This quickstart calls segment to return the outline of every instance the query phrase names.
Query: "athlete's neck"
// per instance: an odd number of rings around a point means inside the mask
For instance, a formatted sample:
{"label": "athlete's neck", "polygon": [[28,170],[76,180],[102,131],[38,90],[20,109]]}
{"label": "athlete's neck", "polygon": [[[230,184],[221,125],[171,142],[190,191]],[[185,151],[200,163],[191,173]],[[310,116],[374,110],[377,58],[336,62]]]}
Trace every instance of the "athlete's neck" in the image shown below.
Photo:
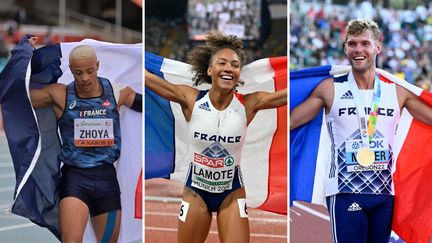
{"label": "athlete's neck", "polygon": [[76,85],[76,91],[79,97],[84,98],[89,98],[98,97],[102,95],[103,91],[101,83],[99,80],[98,78],[97,81],[95,85],[95,88],[88,91],[86,91],[82,89],[81,90],[79,85]]}
{"label": "athlete's neck", "polygon": [[376,72],[375,68],[370,70],[359,72],[361,71],[355,71],[353,70],[352,72],[358,88],[360,90],[373,89],[375,80]]}
{"label": "athlete's neck", "polygon": [[209,91],[209,97],[212,104],[216,109],[221,111],[227,108],[229,105],[233,97],[233,93],[232,91],[228,93],[223,93],[211,88]]}

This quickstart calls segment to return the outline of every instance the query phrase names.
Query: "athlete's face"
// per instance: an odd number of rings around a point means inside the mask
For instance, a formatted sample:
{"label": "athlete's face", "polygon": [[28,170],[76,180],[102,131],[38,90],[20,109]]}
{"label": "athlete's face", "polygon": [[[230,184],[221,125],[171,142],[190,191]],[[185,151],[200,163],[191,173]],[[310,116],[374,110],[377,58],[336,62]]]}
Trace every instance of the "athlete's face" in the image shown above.
{"label": "athlete's face", "polygon": [[372,30],[365,30],[364,32],[358,35],[349,35],[345,44],[344,49],[350,64],[352,67],[353,71],[364,72],[371,69],[375,67],[376,56],[381,52],[381,43],[375,40],[373,34]]}
{"label": "athlete's face", "polygon": [[90,57],[80,58],[72,58],[70,64],[70,69],[75,79],[77,88],[79,92],[88,93],[96,92],[98,89],[97,72],[99,67],[99,63],[94,55]]}
{"label": "athlete's face", "polygon": [[225,48],[227,49],[222,49],[215,53],[208,68],[207,72],[210,77],[211,75],[212,83],[212,87],[215,88],[229,90],[233,90],[236,85],[237,85],[240,75],[241,66],[241,62],[239,57],[233,49]]}

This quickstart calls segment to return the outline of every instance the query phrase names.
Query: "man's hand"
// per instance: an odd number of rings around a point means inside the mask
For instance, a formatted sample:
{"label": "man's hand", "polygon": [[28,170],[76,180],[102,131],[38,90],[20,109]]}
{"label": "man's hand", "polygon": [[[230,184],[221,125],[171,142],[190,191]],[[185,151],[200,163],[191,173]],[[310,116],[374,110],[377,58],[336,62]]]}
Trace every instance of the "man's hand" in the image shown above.
{"label": "man's hand", "polygon": [[30,43],[33,49],[34,47],[35,49],[35,44],[37,43],[38,39],[38,37],[34,36],[32,38],[31,36],[28,40]]}

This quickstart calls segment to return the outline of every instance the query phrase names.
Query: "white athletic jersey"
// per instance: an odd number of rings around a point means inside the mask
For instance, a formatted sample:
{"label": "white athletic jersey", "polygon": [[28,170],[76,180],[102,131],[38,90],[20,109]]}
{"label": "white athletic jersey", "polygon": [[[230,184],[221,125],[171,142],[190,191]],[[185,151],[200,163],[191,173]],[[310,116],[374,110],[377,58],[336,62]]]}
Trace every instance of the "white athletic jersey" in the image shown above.
{"label": "white athletic jersey", "polygon": [[[393,154],[392,149],[397,126],[400,116],[400,109],[398,103],[395,84],[386,81],[380,77],[381,87],[381,97],[379,105],[376,128],[370,146],[375,155],[375,161],[372,165],[364,167],[358,164],[356,157],[357,151],[361,146],[361,140],[358,117],[353,96],[348,84],[348,75],[334,79],[334,99],[330,112],[326,116],[327,129],[330,135],[332,145],[331,148],[332,155],[330,169],[328,172],[326,184],[326,195],[328,196],[340,193],[383,194],[389,194],[394,195],[392,181]],[[367,100],[363,103],[368,106],[365,114],[368,121],[373,94],[373,90],[359,90]]]}
{"label": "white athletic jersey", "polygon": [[198,98],[194,106],[189,124],[189,155],[188,159],[191,163],[190,171],[192,180],[192,186],[209,192],[219,193],[231,189],[235,171],[235,166],[240,164],[241,152],[245,140],[247,123],[245,108],[241,102],[242,96],[238,94],[234,93],[234,97],[228,107],[222,111],[217,110],[212,104],[207,91],[201,91],[201,95],[205,94],[202,98]]}

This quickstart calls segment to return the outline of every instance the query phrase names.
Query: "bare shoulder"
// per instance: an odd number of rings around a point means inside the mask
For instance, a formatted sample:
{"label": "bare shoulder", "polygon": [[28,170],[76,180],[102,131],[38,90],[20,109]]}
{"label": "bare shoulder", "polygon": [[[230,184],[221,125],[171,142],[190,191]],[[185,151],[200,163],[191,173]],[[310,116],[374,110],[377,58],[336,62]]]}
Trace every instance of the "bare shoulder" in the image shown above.
{"label": "bare shoulder", "polygon": [[320,82],[320,83],[315,89],[310,96],[314,96],[323,100],[325,108],[326,108],[326,112],[327,114],[330,110],[333,103],[334,97],[334,80],[332,77],[328,78],[327,78]]}
{"label": "bare shoulder", "polygon": [[66,97],[66,91],[67,93],[66,85],[61,83],[57,83],[49,85],[46,87],[55,104],[60,107],[63,108],[65,103]]}
{"label": "bare shoulder", "polygon": [[68,87],[64,84],[60,83],[56,83],[54,84],[49,85],[46,87],[51,93],[51,91],[54,92],[59,92],[63,91],[66,92],[66,87]]}
{"label": "bare shoulder", "polygon": [[183,94],[186,98],[188,100],[192,99],[195,100],[198,95],[199,91],[197,88],[186,85],[177,85],[178,89],[180,94]]}
{"label": "bare shoulder", "polygon": [[327,78],[320,82],[320,84],[314,89],[319,93],[327,94],[330,91],[334,90],[334,80],[331,76],[330,78]]}
{"label": "bare shoulder", "polygon": [[403,109],[406,105],[407,100],[412,99],[417,99],[417,97],[416,95],[400,85],[396,84],[396,90],[397,98],[399,105],[400,109]]}

